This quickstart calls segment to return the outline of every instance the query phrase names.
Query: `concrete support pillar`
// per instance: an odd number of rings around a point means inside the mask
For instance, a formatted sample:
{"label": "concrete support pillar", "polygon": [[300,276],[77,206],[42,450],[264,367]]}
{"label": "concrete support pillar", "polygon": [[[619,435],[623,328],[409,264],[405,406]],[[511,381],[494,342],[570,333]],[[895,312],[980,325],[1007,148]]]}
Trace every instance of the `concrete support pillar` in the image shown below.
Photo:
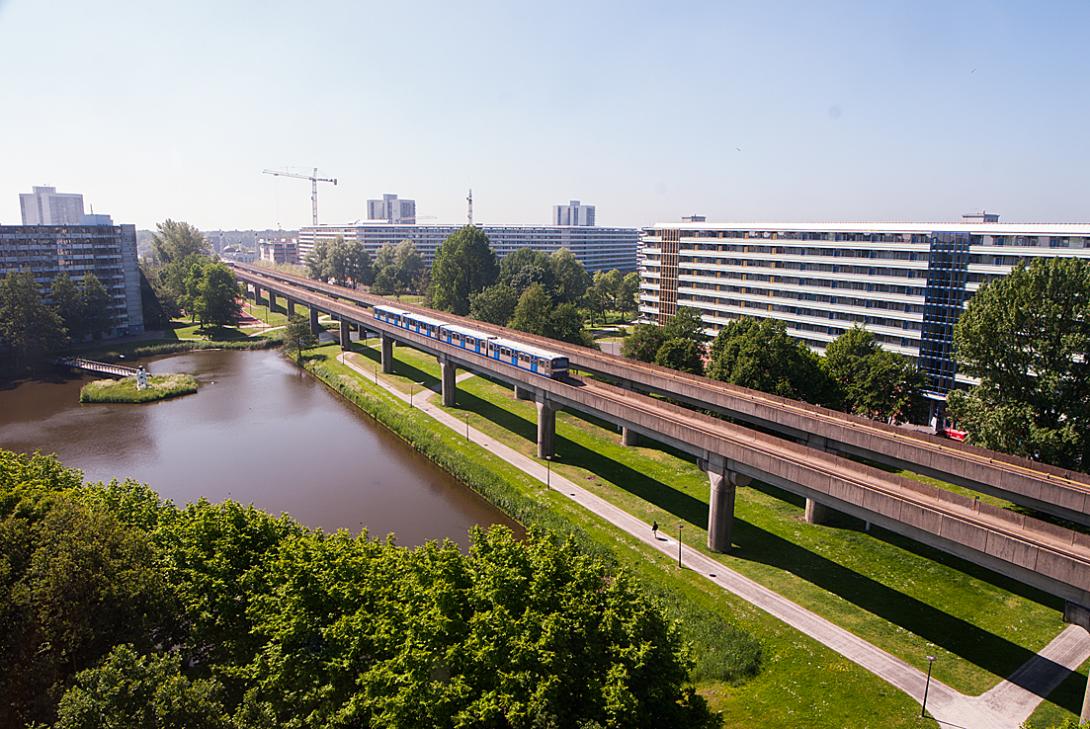
{"label": "concrete support pillar", "polygon": [[339,323],[339,337],[342,350],[346,350],[350,348],[351,340],[350,334],[351,330],[349,323],[342,319]]}
{"label": "concrete support pillar", "polygon": [[[1081,627],[1086,630],[1090,631],[1090,608],[1069,602],[1065,602],[1063,616],[1064,622],[1070,623]],[[1090,684],[1089,682],[1084,693],[1084,698],[1080,715],[1080,725],[1090,721]]]}
{"label": "concrete support pillar", "polygon": [[381,357],[382,371],[387,374],[392,373],[394,361],[393,355],[394,339],[385,333],[380,333],[381,350]]}
{"label": "concrete support pillar", "polygon": [[319,317],[318,312],[313,306],[309,309],[310,329],[312,334],[317,336],[322,332],[319,322]]}
{"label": "concrete support pillar", "polygon": [[808,497],[805,501],[804,519],[806,523],[819,525],[828,523],[833,515],[837,513],[834,509],[819,503]]}
{"label": "concrete support pillar", "polygon": [[549,458],[554,454],[555,446],[555,422],[556,404],[549,400],[543,393],[536,401],[537,405],[537,454],[539,458]]}
{"label": "concrete support pillar", "polygon": [[730,469],[728,460],[717,454],[709,454],[701,463],[701,468],[708,474],[710,491],[707,546],[713,551],[723,553],[727,552],[731,549],[736,487],[748,485],[750,479]]}
{"label": "concrete support pillar", "polygon": [[533,391],[527,388],[521,387],[518,385],[514,385],[514,396],[516,399],[530,401],[535,400],[535,395]]}
{"label": "concrete support pillar", "polygon": [[295,305],[294,301],[289,298],[286,298],[286,312],[289,319],[295,315]]}
{"label": "concrete support pillar", "polygon": [[621,444],[625,446],[635,446],[638,442],[638,434],[626,426],[622,426],[621,439]]}
{"label": "concrete support pillar", "polygon": [[441,357],[439,361],[441,372],[441,386],[442,402],[444,406],[451,407],[455,405],[457,387],[456,382],[457,368],[454,363],[445,357]]}
{"label": "concrete support pillar", "polygon": [[276,310],[276,296],[271,290],[267,291],[268,299],[268,306],[270,313],[274,313]]}

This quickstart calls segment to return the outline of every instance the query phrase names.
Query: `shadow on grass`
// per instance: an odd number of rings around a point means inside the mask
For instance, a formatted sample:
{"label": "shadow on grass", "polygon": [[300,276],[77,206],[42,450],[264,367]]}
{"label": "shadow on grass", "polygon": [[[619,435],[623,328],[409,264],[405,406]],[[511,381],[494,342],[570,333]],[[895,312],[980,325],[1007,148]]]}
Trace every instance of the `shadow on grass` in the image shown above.
{"label": "shadow on grass", "polygon": [[[738,545],[731,553],[734,557],[775,567],[835,595],[865,611],[874,614],[927,640],[998,676],[1006,677],[1035,655],[1032,651],[886,585],[748,522],[736,518],[733,537]],[[695,526],[707,528],[708,505],[626,465],[557,435],[556,461],[576,465]],[[872,527],[871,536],[1041,604],[1060,609],[1059,601],[1021,583],[884,530]],[[536,441],[536,423],[463,390],[458,392],[456,405],[498,425],[531,443]],[[802,508],[805,499],[760,483],[758,490]],[[1055,697],[1067,709],[1070,700],[1066,695]],[[862,528],[862,523],[852,519],[852,528]],[[1073,705],[1078,710],[1081,693]],[[1064,671],[1056,663],[1051,668]],[[602,422],[580,415],[591,422]]]}

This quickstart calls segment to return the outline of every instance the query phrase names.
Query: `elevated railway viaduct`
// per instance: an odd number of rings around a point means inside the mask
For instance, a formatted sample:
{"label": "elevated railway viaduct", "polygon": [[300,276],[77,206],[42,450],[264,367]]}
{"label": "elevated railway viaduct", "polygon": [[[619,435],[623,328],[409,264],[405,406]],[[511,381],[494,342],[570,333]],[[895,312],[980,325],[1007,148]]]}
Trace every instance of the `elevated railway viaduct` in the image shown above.
{"label": "elevated railway viaduct", "polygon": [[989,505],[877,469],[829,451],[814,448],[619,387],[587,379],[555,380],[535,375],[374,319],[366,306],[243,270],[239,277],[257,288],[286,298],[291,310],[297,302],[309,306],[315,327],[319,310],[339,320],[342,346],[347,347],[352,327],[380,333],[383,369],[390,371],[395,341],[436,356],[441,366],[443,404],[456,403],[456,369],[461,367],[512,385],[521,396],[536,400],[538,455],[544,457],[552,455],[556,409],[565,407],[591,414],[695,456],[709,477],[710,492],[708,547],[715,551],[729,551],[736,488],[755,478],[825,506],[854,516],[1014,578],[1065,600],[1069,620],[1086,625],[1090,611],[1090,536]]}
{"label": "elevated railway viaduct", "polygon": [[[606,378],[628,389],[664,396],[681,403],[720,414],[815,448],[863,458],[871,462],[927,475],[1083,525],[1090,525],[1090,476],[916,432],[804,403],[572,345],[421,307],[396,304],[407,310],[435,316],[501,336],[518,339],[568,356],[574,368]],[[390,304],[390,300],[343,287],[257,267],[235,265],[239,278],[253,285],[258,277],[269,286],[293,287],[368,306]],[[820,504],[810,502],[807,511],[808,521],[821,521],[823,511]]]}

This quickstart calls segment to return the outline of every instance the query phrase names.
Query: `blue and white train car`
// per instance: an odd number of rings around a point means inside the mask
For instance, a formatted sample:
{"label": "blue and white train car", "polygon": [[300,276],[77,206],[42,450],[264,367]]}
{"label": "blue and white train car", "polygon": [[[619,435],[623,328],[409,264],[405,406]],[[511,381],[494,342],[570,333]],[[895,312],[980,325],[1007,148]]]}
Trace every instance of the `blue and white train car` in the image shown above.
{"label": "blue and white train car", "polygon": [[469,328],[451,324],[443,324],[441,332],[441,341],[477,354],[486,354],[487,341],[497,338],[493,335]]}
{"label": "blue and white train car", "polygon": [[568,358],[554,353],[511,340],[497,338],[487,341],[487,356],[491,359],[505,363],[527,371],[553,378],[565,376],[568,370]]}

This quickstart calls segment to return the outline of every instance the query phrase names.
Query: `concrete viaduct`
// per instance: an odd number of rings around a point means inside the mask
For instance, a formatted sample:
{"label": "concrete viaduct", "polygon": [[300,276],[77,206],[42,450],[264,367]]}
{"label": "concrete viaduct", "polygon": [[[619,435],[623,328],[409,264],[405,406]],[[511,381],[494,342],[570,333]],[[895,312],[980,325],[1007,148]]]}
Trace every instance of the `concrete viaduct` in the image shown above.
{"label": "concrete viaduct", "polygon": [[[1090,525],[1090,476],[991,451],[939,437],[914,432],[824,408],[552,340],[445,313],[440,314],[446,320],[537,345],[568,356],[574,368],[604,377],[631,390],[665,396],[671,400],[715,412],[818,449],[864,458],[872,462],[930,476],[1080,524]],[[390,304],[389,300],[334,285],[266,269],[235,264],[239,279],[251,282],[256,275],[270,283],[299,288],[363,305]],[[397,304],[407,310],[436,315],[423,307]],[[810,504],[808,519],[821,510]]]}
{"label": "concrete viaduct", "polygon": [[608,384],[589,380],[553,381],[373,319],[369,308],[242,270],[239,277],[259,290],[285,297],[290,312],[298,301],[311,309],[311,325],[317,330],[317,311],[325,311],[338,320],[342,347],[348,347],[351,329],[379,332],[383,370],[390,372],[395,341],[435,355],[441,364],[442,400],[447,407],[456,403],[456,371],[460,366],[514,386],[517,396],[537,401],[537,442],[539,458],[553,455],[556,410],[564,406],[619,424],[626,442],[641,434],[695,456],[708,476],[710,488],[708,547],[721,552],[730,550],[735,491],[753,478],[807,498],[812,518],[820,519],[824,510],[840,511],[958,556],[1064,599],[1071,622],[1090,623],[1090,536],[1027,517],[859,463],[830,451],[817,449]]}

